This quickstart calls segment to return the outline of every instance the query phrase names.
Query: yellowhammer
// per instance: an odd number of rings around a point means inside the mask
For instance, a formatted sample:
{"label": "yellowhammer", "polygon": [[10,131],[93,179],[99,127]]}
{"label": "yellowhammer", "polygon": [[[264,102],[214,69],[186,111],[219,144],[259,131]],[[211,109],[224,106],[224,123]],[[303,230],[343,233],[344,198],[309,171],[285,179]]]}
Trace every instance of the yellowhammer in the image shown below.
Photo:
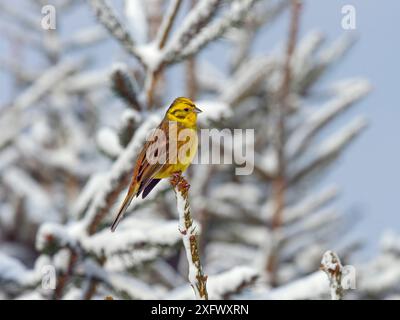
{"label": "yellowhammer", "polygon": [[114,231],[134,197],[141,194],[144,199],[161,179],[170,177],[172,174],[185,171],[192,161],[196,153],[198,144],[197,133],[197,114],[201,112],[190,99],[182,97],[178,97],[171,105],[162,121],[148,139],[138,157],[134,168],[132,180],[127,194],[110,229]]}

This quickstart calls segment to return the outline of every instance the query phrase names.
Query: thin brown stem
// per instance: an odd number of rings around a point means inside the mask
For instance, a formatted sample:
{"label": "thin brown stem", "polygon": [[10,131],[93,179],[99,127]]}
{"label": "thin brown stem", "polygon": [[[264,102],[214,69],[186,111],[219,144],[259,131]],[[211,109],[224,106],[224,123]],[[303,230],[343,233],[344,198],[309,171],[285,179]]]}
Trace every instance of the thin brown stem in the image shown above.
{"label": "thin brown stem", "polygon": [[[272,223],[272,230],[280,229],[282,221],[285,204],[285,199],[287,186],[286,175],[285,151],[286,135],[286,125],[289,107],[289,100],[292,76],[291,64],[292,58],[296,45],[299,26],[301,4],[301,0],[292,0],[291,5],[291,16],[289,33],[283,70],[283,78],[281,87],[278,94],[276,109],[277,123],[276,131],[277,135],[276,140],[276,148],[278,163],[278,172],[272,183],[272,192],[275,205]],[[267,265],[267,270],[271,277],[271,284],[276,285],[276,270],[278,251],[277,245],[275,245],[269,258]]]}
{"label": "thin brown stem", "polygon": [[[195,56],[190,56],[187,60],[185,64],[186,74],[186,96],[191,99],[196,99],[198,88],[196,76],[196,63]],[[197,0],[191,0],[191,10],[196,4]]]}
{"label": "thin brown stem", "polygon": [[169,8],[158,30],[157,35],[158,48],[161,49],[165,46],[167,40],[178,12],[182,2],[182,0],[171,0],[171,3]]}
{"label": "thin brown stem", "polygon": [[196,76],[196,61],[194,57],[195,56],[191,56],[186,62],[186,94],[188,98],[192,99],[196,99],[198,88]]}

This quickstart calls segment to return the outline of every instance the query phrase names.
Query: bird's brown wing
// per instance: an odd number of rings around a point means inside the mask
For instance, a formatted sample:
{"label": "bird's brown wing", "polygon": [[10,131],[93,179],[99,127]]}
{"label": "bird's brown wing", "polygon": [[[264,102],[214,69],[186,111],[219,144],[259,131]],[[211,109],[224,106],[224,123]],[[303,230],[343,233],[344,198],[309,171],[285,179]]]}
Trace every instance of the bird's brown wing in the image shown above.
{"label": "bird's brown wing", "polygon": [[[160,140],[160,137],[156,138],[157,134],[155,131],[153,134],[148,140],[145,145],[141,153],[138,158],[137,164],[135,168],[133,176],[132,183],[133,184],[138,186],[136,196],[139,196],[142,191],[147,187],[154,178],[157,173],[163,170],[168,166],[169,154],[169,143],[168,139],[169,121],[163,120],[157,129],[164,133],[164,138]],[[161,160],[154,163],[147,157],[152,156],[156,159]]]}
{"label": "bird's brown wing", "polygon": [[[133,197],[137,196],[151,184],[156,174],[168,165],[168,150],[169,146],[168,139],[169,122],[164,119],[161,123],[147,140],[142,149],[137,159],[133,174],[132,180],[127,194],[111,227],[111,230],[114,231],[132,201]],[[153,163],[148,161],[148,151],[153,149],[156,154],[154,154],[155,158],[166,159],[165,163],[159,162]],[[165,133],[164,139],[160,138],[158,129]],[[146,190],[146,196],[151,191],[152,187],[150,190]]]}

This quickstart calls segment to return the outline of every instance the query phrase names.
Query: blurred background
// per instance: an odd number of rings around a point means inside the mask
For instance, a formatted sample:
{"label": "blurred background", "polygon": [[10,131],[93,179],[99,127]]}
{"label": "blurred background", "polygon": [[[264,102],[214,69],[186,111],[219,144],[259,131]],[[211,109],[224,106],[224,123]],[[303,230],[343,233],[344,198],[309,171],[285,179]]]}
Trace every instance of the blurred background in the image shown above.
{"label": "blurred background", "polygon": [[[176,96],[189,96],[203,111],[201,128],[255,128],[255,170],[251,176],[237,177],[231,165],[193,165],[187,174],[191,185],[192,213],[201,230],[200,244],[204,270],[209,276],[209,293],[212,298],[289,299],[316,299],[330,297],[319,268],[324,251],[335,250],[344,264],[354,265],[357,271],[357,289],[349,291],[347,298],[398,299],[400,279],[400,220],[396,198],[400,171],[395,169],[400,156],[395,147],[399,111],[394,103],[399,45],[392,37],[399,24],[395,17],[400,5],[392,1],[319,1],[237,0],[227,1],[197,0],[56,1],[22,0],[11,2],[0,0],[0,126],[0,297],[6,299],[101,299],[110,294],[117,299],[194,298],[186,279],[187,263],[177,230],[177,216],[174,196],[167,182],[161,184],[147,200],[134,202],[118,233],[110,234],[108,227],[123,196],[137,152],[146,131],[157,125],[168,105]],[[43,287],[44,266],[54,266],[56,288]],[[349,4],[354,11],[355,28],[345,29],[342,22],[350,14],[341,10]],[[55,8],[55,29],[46,30],[42,24]],[[54,7],[41,11],[48,3]]]}

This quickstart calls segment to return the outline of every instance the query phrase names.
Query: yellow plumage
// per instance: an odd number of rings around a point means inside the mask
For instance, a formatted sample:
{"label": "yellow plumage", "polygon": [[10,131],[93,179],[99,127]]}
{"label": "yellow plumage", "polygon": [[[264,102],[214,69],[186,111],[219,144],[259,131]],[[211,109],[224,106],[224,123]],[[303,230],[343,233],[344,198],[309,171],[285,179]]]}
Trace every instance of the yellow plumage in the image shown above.
{"label": "yellow plumage", "polygon": [[[198,142],[197,135],[197,114],[201,112],[190,99],[181,97],[174,100],[156,131],[145,144],[137,159],[134,169],[131,183],[127,194],[114,222],[111,228],[114,231],[133,198],[133,197],[141,195],[144,199],[161,179],[168,178],[173,174],[177,172],[184,172],[188,167],[196,154]],[[161,162],[151,162],[152,157],[166,160]],[[165,135],[165,140],[159,137],[160,132]]]}

